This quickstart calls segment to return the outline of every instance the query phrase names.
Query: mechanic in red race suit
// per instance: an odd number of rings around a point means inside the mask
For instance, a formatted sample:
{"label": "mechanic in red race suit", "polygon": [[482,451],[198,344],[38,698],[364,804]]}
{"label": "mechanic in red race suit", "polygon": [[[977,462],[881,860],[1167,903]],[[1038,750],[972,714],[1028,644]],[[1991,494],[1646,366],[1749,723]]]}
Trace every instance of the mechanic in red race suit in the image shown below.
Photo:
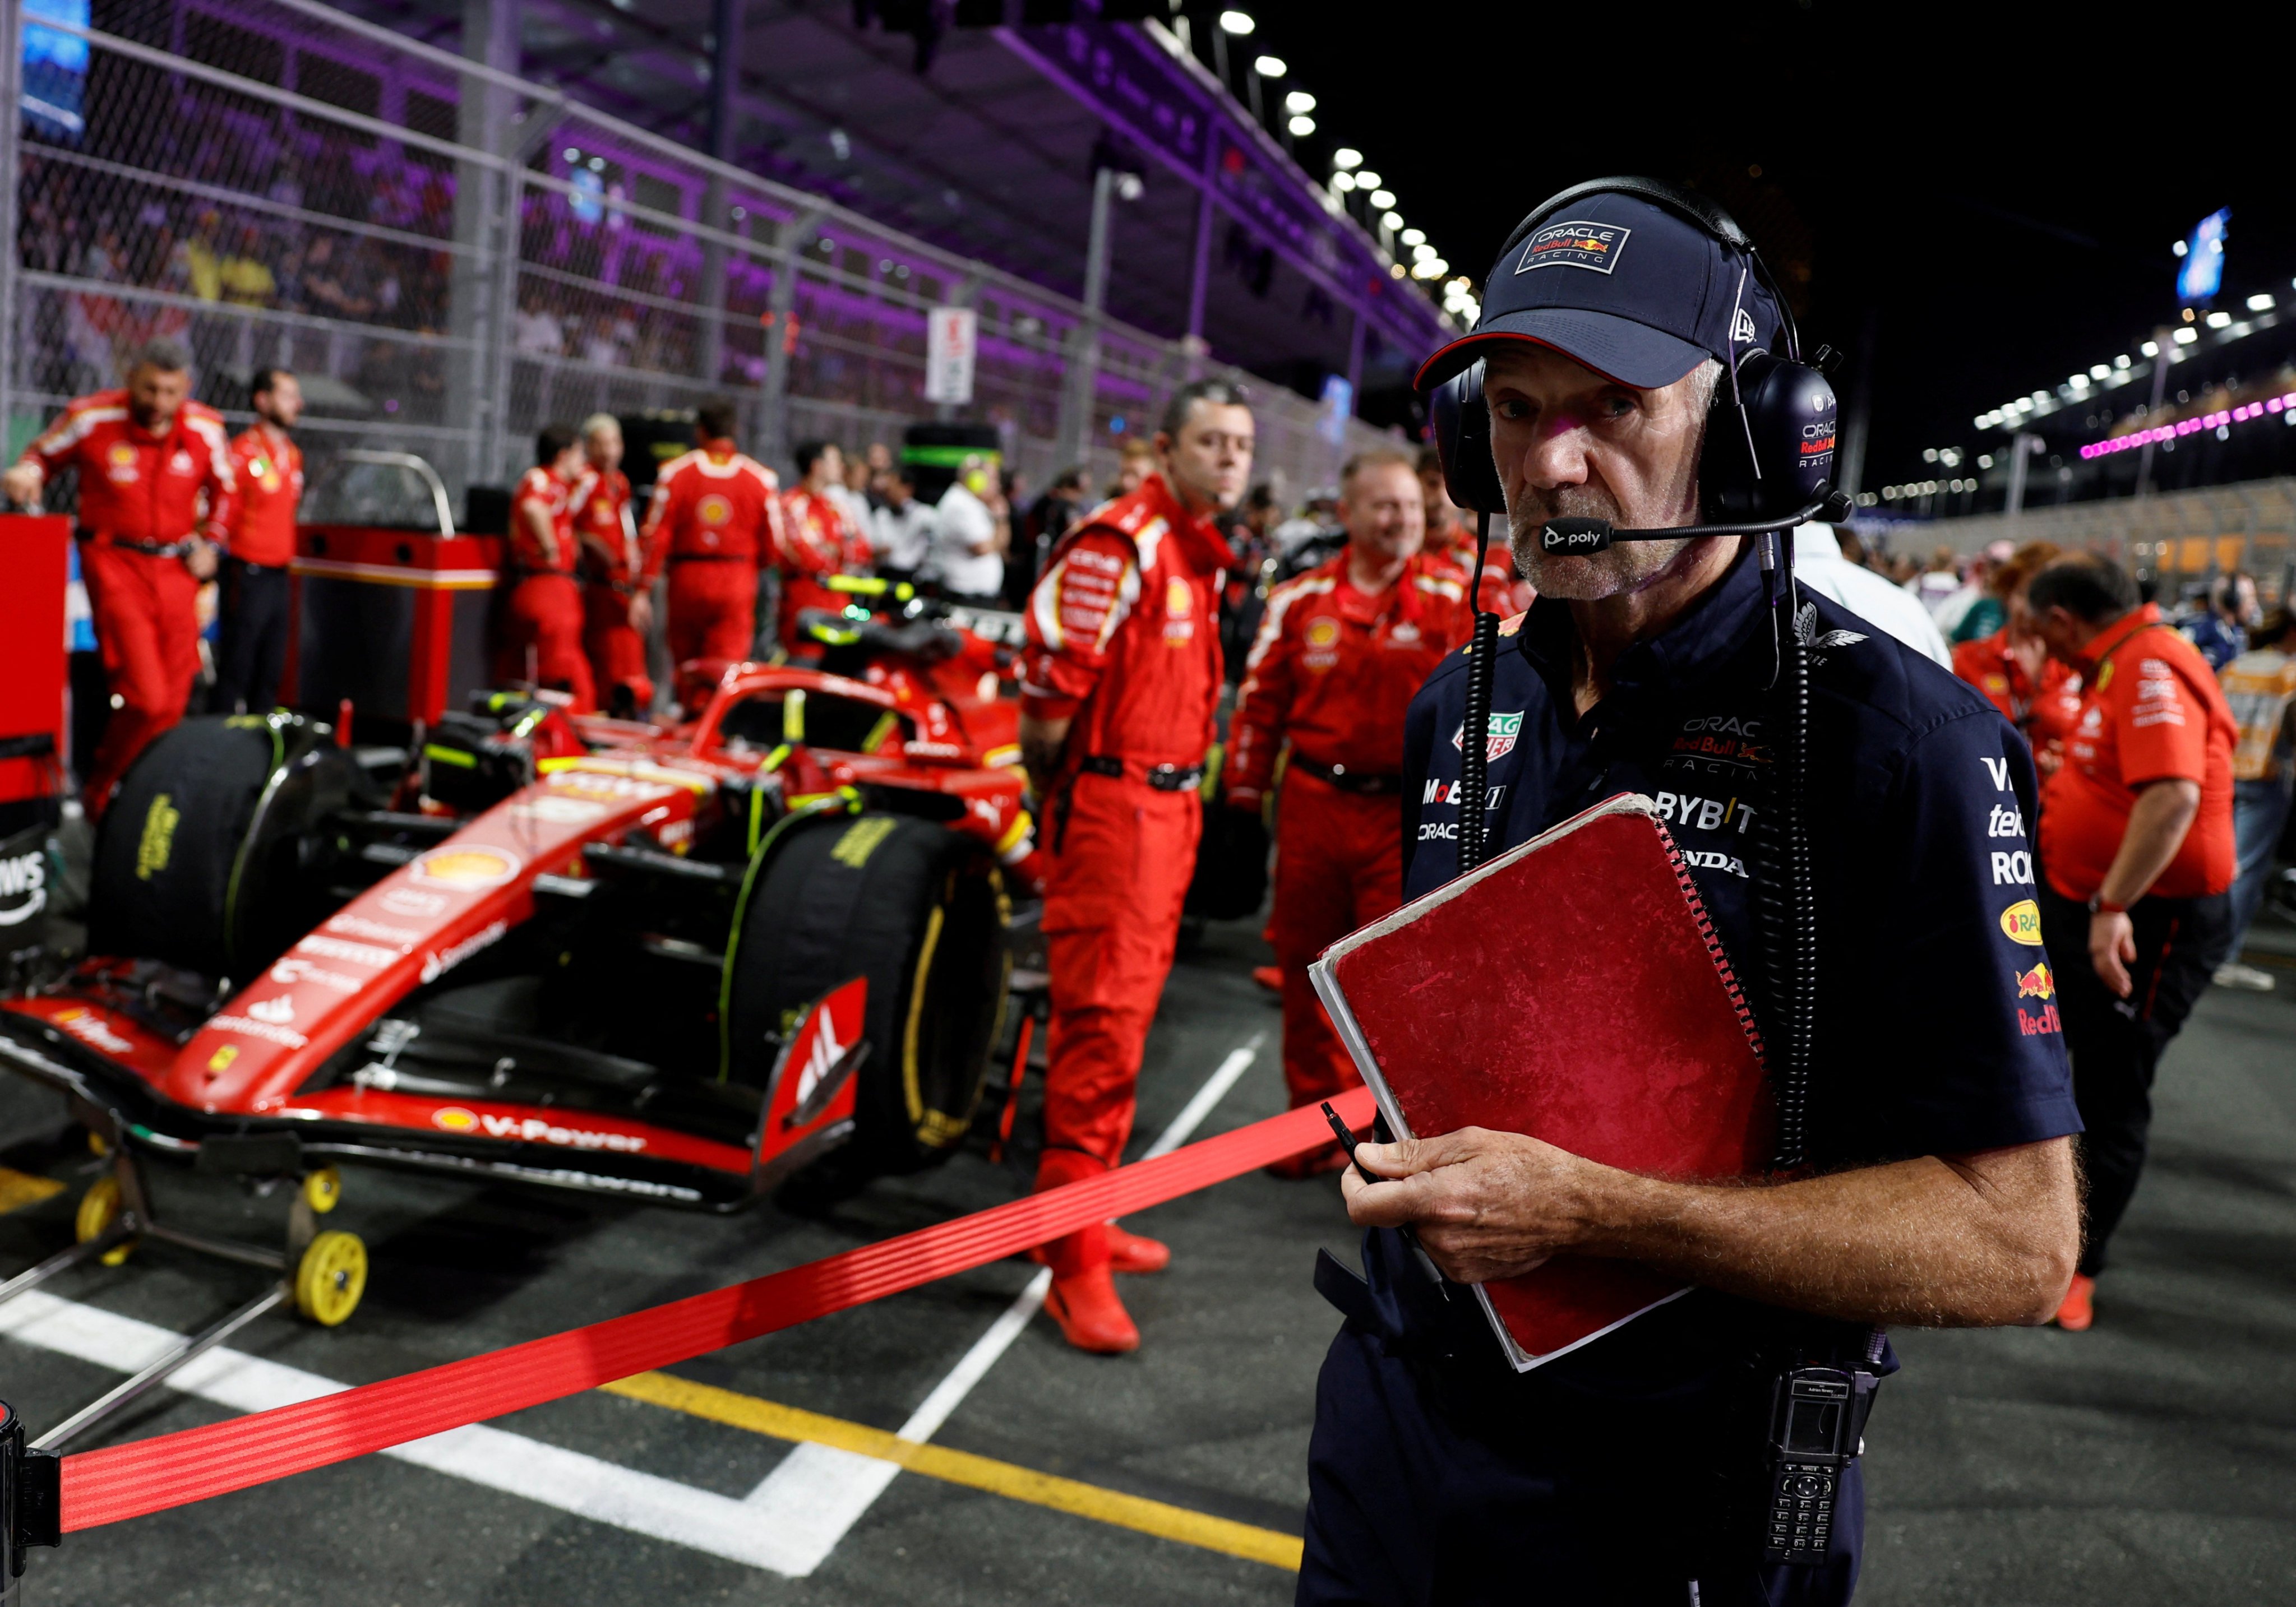
{"label": "mechanic in red race suit", "polygon": [[697,703],[726,664],[750,658],[755,632],[758,575],[781,547],[782,512],[776,477],[769,469],[738,451],[732,437],[736,411],[732,401],[717,397],[696,409],[697,448],[663,465],[656,482],[644,528],[645,587],[668,567],[666,641],[681,702]]}
{"label": "mechanic in red race suit", "polygon": [[[1291,748],[1278,804],[1272,934],[1282,973],[1284,1077],[1292,1106],[1315,1104],[1361,1081],[1310,985],[1307,967],[1331,942],[1401,905],[1401,772],[1405,710],[1429,673],[1473,631],[1465,578],[1423,547],[1423,511],[1414,457],[1396,449],[1374,449],[1354,457],[1342,471],[1341,515],[1349,542],[1336,558],[1272,591],[1232,719],[1226,804],[1258,816],[1284,744]],[[1305,1177],[1347,1163],[1335,1146],[1268,1169],[1281,1176]]]}
{"label": "mechanic in red race suit", "polygon": [[116,784],[147,743],[181,720],[199,666],[196,602],[200,583],[214,575],[234,494],[227,432],[218,412],[191,399],[190,355],[180,341],[160,338],[143,346],[129,367],[125,387],[78,397],[0,478],[0,490],[22,507],[37,507],[46,483],[68,468],[79,470],[75,535],[114,708],[83,775],[83,798],[91,819],[100,816]]}
{"label": "mechanic in red race suit", "polygon": [[833,443],[808,441],[798,444],[793,456],[801,482],[783,498],[783,523],[775,557],[781,588],[777,624],[778,640],[785,651],[811,653],[815,648],[800,634],[799,616],[806,609],[840,610],[844,600],[823,583],[830,575],[865,573],[872,558],[865,532],[857,529],[832,491],[842,484],[843,457]]}
{"label": "mechanic in red race suit", "polygon": [[652,594],[644,581],[644,553],[631,511],[632,492],[621,467],[625,444],[619,422],[612,414],[597,413],[584,421],[582,438],[586,464],[572,497],[572,522],[578,546],[584,614],[584,647],[603,705],[618,716],[636,719],[651,709],[654,688],[647,671],[645,633],[652,627]]}
{"label": "mechanic in red race suit", "polygon": [[570,693],[573,712],[587,713],[595,707],[592,676],[582,649],[583,603],[574,575],[578,549],[573,529],[572,499],[583,465],[582,446],[573,428],[554,423],[537,433],[536,466],[526,472],[514,491],[507,549],[512,588],[501,615],[496,677]]}
{"label": "mechanic in red race suit", "polygon": [[235,488],[228,539],[229,552],[221,564],[221,626],[217,680],[210,707],[218,713],[264,712],[274,707],[284,656],[290,608],[289,567],[294,556],[297,518],[304,482],[302,453],[290,433],[299,418],[303,402],[297,376],[285,369],[258,370],[251,384],[250,400],[258,422],[230,443]]}
{"label": "mechanic in red race suit", "polygon": [[2038,770],[2046,780],[2062,763],[2065,742],[2080,717],[2084,684],[2079,670],[2051,656],[2037,633],[2027,598],[2030,581],[2060,554],[2055,543],[2037,541],[2020,548],[1988,575],[1987,585],[2005,604],[2006,622],[1989,636],[1960,641],[1952,649],[1952,666],[1957,675],[1978,689],[2029,741]]}
{"label": "mechanic in red race suit", "polygon": [[[1145,1040],[1170,964],[1201,826],[1201,781],[1223,678],[1216,611],[1221,572],[1232,558],[1216,519],[1241,499],[1250,473],[1255,427],[1242,390],[1226,381],[1198,380],[1175,393],[1155,440],[1158,466],[1136,492],[1095,509],[1060,540],[1029,598],[1021,673],[1023,759],[1049,828],[1050,870],[1044,908],[1051,998],[1040,1190],[1097,1176],[1119,1162],[1135,1116],[1135,1089]],[[1071,1345],[1112,1354],[1137,1349],[1140,1334],[1115,1293],[1111,1270],[1152,1271],[1168,1263],[1166,1247],[1110,1225],[1086,1228],[1045,1247],[1054,1277],[1046,1305]]]}

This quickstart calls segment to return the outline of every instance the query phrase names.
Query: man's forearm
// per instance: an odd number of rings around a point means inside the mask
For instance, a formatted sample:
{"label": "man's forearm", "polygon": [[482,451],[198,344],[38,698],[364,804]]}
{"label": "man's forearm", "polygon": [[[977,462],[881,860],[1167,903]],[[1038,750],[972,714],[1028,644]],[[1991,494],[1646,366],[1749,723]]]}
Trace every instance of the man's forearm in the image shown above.
{"label": "man's forearm", "polygon": [[[2045,1321],[2062,1295],[2078,1246],[2078,1218],[2070,1144],[2058,1140],[1956,1163],[1932,1156],[1780,1185],[1736,1187],[1683,1185],[1615,1172],[1595,1195],[1581,1251],[1633,1260],[1716,1289],[1788,1308],[1859,1321],[1937,1326],[1979,1326]],[[2035,1220],[2035,1196],[2054,1203]]]}
{"label": "man's forearm", "polygon": [[2104,901],[2126,907],[2140,900],[2177,855],[2198,812],[2201,793],[2198,784],[2182,778],[2152,782],[2138,793],[2116,856],[2097,892]]}
{"label": "man's forearm", "polygon": [[1365,1184],[1350,1173],[1341,1179],[1351,1217],[1364,1226],[1415,1225],[1423,1246],[1449,1277],[1466,1283],[1518,1275],[1562,1252],[1632,1260],[1707,1286],[1784,1307],[1858,1321],[1967,1326],[2046,1320],[2069,1283],[2079,1246],[2078,1193],[2070,1141],[2061,1138],[1956,1156],[1923,1158],[1782,1184],[1692,1185],[1644,1177],[1590,1162],[1526,1135],[1469,1128],[1431,1139],[1358,1146],[1358,1158],[1385,1182]]}

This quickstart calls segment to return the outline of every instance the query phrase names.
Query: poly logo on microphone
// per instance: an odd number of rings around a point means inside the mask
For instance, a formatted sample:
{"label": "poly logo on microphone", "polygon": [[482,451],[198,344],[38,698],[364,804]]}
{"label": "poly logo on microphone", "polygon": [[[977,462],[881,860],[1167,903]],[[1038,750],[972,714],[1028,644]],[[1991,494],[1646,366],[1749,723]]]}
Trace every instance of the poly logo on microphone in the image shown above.
{"label": "poly logo on microphone", "polygon": [[1549,554],[1590,553],[1603,551],[1610,545],[1611,533],[1607,527],[1588,528],[1574,523],[1560,529],[1552,522],[1541,529],[1541,550]]}

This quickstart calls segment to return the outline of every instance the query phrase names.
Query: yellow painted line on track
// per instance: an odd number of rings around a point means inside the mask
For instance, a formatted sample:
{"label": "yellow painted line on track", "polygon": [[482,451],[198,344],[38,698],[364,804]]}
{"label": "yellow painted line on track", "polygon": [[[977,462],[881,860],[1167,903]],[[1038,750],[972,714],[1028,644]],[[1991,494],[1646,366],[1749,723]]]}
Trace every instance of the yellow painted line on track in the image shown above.
{"label": "yellow painted line on track", "polygon": [[890,1432],[657,1372],[648,1372],[602,1386],[604,1391],[783,1440],[815,1443],[885,1461],[925,1476],[1297,1572],[1302,1561],[1301,1538],[932,1444],[904,1440]]}

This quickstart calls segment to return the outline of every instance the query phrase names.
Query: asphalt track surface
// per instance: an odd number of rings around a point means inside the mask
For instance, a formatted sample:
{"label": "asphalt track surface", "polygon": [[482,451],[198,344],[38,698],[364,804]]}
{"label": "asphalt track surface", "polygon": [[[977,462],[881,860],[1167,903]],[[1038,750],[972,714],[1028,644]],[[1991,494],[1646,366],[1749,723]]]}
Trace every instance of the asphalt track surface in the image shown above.
{"label": "asphalt track surface", "polygon": [[[1016,1260],[676,1367],[620,1395],[595,1392],[498,1419],[480,1440],[357,1462],[77,1537],[34,1557],[25,1602],[83,1604],[661,1603],[1288,1603],[1293,1585],[1282,1552],[1300,1524],[1315,1369],[1338,1320],[1308,1285],[1316,1247],[1353,1248],[1331,1178],[1294,1185],[1252,1176],[1135,1218],[1176,1249],[1170,1273],[1124,1281],[1146,1346],[1112,1361],[1070,1352],[1039,1316],[963,1391],[949,1377],[1013,1312],[1036,1269]],[[1861,1603],[1889,1607],[2285,1602],[2296,1566],[2296,927],[2261,934],[2282,993],[2206,996],[2162,1073],[2153,1164],[2118,1244],[2093,1332],[1899,1333],[1906,1369],[1885,1391],[1869,1436],[1870,1543]],[[762,1210],[726,1219],[359,1171],[331,1222],[362,1233],[374,1257],[365,1304],[338,1331],[263,1317],[195,1385],[149,1398],[91,1444],[210,1423],[276,1389],[374,1380],[696,1292],[998,1202],[1025,1185],[1027,1153],[992,1168],[981,1144],[935,1173],[878,1186],[823,1217]],[[258,1291],[259,1277],[147,1244],[119,1269],[81,1268],[48,1286],[37,1318],[0,1315],[0,1392],[39,1431],[119,1381],[123,1349],[198,1328]],[[1259,1052],[1197,1129],[1201,1137],[1279,1110],[1275,1004],[1247,980],[1259,944],[1245,925],[1218,928],[1178,968],[1149,1047],[1136,1154],[1256,1037]],[[71,1199],[94,1172],[45,1094],[0,1081],[0,1162],[69,1188],[0,1213],[0,1274],[19,1271],[69,1240]],[[734,1560],[669,1520],[702,1509],[758,1530],[832,1540],[808,1572]],[[184,1177],[160,1195],[179,1225],[272,1237],[282,1207]],[[945,1405],[962,1395],[906,1470],[888,1473],[889,1433]],[[37,1189],[0,1175],[0,1206]]]}

